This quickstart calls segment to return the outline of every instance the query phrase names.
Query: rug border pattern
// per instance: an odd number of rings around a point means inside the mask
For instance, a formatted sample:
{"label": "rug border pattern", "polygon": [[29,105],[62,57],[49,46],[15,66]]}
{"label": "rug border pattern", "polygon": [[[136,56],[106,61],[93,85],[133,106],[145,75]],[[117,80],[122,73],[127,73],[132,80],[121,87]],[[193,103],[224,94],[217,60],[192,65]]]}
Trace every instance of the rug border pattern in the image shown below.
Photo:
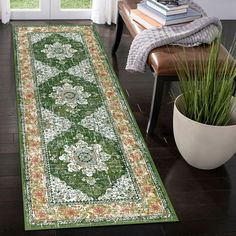
{"label": "rug border pattern", "polygon": [[[20,145],[21,165],[21,169],[23,192],[24,206],[25,228],[26,230],[30,230],[60,228],[82,227],[95,226],[115,225],[130,224],[164,222],[178,221],[178,219],[164,187],[158,172],[151,157],[138,126],[130,109],[128,103],[124,94],[122,90],[119,82],[114,72],[106,55],[104,47],[94,26],[83,26],[92,28],[93,33],[98,43],[99,49],[105,63],[106,70],[108,70],[111,77],[112,75],[112,84],[115,88],[116,93],[118,93],[120,99],[119,101],[123,103],[122,106],[126,108],[126,112],[128,112],[128,120],[132,122],[132,132],[135,132],[135,137],[138,137],[140,141],[139,144],[142,151],[145,151],[145,159],[147,167],[153,178],[153,180],[158,188],[158,192],[161,196],[160,197],[166,206],[170,213],[170,217],[164,218],[156,217],[148,219],[143,218],[130,220],[131,219],[124,220],[120,220],[114,221],[114,219],[110,221],[106,220],[105,222],[92,222],[78,223],[71,222],[64,224],[52,223],[48,225],[33,225],[29,224],[29,219],[30,215],[28,211],[29,207],[31,203],[31,198],[28,187],[27,188],[25,177],[25,162],[26,152],[25,148],[24,126],[22,126],[24,122],[21,122],[25,119],[23,112],[21,112],[22,107],[21,105],[17,107],[18,113],[18,121],[19,133],[21,134],[19,138]],[[15,76],[17,84],[17,104],[22,104],[20,90],[18,89],[20,85],[20,76],[17,60],[17,29],[24,26],[13,27],[14,51],[14,59],[16,71],[15,72]],[[45,25],[41,26],[37,25],[32,27],[45,27],[48,28],[59,27],[58,25],[56,26],[51,25],[49,26]],[[72,25],[59,25],[62,27],[79,27]],[[24,27],[31,27],[28,25]]]}

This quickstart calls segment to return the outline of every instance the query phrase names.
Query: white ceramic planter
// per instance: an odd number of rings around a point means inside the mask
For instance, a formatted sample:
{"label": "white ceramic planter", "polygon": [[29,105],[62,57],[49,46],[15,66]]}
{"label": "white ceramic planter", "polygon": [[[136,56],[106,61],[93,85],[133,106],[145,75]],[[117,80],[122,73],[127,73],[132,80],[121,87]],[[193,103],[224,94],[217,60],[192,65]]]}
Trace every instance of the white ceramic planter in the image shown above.
{"label": "white ceramic planter", "polygon": [[[232,157],[236,152],[236,108],[232,115],[232,125],[224,126],[215,126],[203,124],[192,120],[183,115],[178,109],[177,107],[182,98],[181,95],[175,100],[174,108],[173,127],[176,144],[181,154],[186,161],[192,166],[202,169],[213,169],[218,167],[222,165]],[[236,98],[234,98],[232,102],[236,102]]]}

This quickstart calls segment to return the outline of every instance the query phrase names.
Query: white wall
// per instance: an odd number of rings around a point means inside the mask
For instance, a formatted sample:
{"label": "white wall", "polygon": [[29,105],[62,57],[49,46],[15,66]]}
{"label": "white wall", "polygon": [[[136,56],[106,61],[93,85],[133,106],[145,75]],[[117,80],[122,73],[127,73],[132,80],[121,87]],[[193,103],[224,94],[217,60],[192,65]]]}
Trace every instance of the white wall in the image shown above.
{"label": "white wall", "polygon": [[221,19],[235,19],[236,21],[236,0],[193,0],[197,3],[201,6],[202,6],[209,16],[216,16]]}

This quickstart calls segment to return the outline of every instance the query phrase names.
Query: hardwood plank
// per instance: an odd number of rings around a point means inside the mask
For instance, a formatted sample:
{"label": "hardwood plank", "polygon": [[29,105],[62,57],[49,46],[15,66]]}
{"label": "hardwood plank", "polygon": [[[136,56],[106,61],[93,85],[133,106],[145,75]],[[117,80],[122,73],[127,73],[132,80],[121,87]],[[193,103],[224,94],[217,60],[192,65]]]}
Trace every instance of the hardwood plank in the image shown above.
{"label": "hardwood plank", "polygon": [[[11,134],[0,134],[0,144],[9,144],[13,143],[14,139],[14,136]],[[0,120],[1,122],[1,117]]]}
{"label": "hardwood plank", "polygon": [[146,235],[153,235],[153,233],[155,233],[155,235],[161,236],[165,236],[162,226],[157,224],[150,224],[148,225],[143,225],[115,226],[106,227],[88,228],[74,229],[68,230],[70,229],[57,231],[57,236],[78,236],[76,235],[85,236],[92,236],[90,235],[99,236],[120,236],[120,235],[124,236],[128,236],[132,235],[139,236]]}
{"label": "hardwood plank", "polygon": [[[169,224],[171,223],[163,224],[163,227],[166,233],[166,236],[215,236],[219,235],[220,236],[224,234],[225,233],[230,233],[235,234],[236,230],[235,220],[227,220],[229,221],[223,220],[202,220],[198,221],[188,221],[177,223]],[[201,213],[204,214],[204,212]]]}
{"label": "hardwood plank", "polygon": [[20,186],[21,188],[21,180],[20,176],[2,176],[4,177],[0,177],[0,189],[9,188],[16,188]]}
{"label": "hardwood plank", "polygon": [[[5,154],[0,153],[0,177],[5,176],[3,177],[10,176],[20,176],[20,158],[18,153],[10,154],[9,153]],[[11,149],[13,150],[9,150],[9,152],[15,150],[15,148]],[[2,146],[1,144],[0,147]]]}

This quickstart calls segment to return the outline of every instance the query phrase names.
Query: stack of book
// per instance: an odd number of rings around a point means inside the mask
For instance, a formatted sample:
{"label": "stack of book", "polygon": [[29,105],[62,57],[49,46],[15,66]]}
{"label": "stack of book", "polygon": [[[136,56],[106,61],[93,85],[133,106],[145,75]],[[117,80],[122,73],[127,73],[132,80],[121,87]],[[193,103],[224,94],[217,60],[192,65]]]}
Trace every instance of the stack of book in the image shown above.
{"label": "stack of book", "polygon": [[159,27],[171,25],[184,23],[189,22],[201,17],[203,15],[197,11],[188,6],[186,3],[182,3],[177,0],[146,0],[137,4],[137,9],[131,10],[131,18],[146,28],[150,28],[154,26]]}

